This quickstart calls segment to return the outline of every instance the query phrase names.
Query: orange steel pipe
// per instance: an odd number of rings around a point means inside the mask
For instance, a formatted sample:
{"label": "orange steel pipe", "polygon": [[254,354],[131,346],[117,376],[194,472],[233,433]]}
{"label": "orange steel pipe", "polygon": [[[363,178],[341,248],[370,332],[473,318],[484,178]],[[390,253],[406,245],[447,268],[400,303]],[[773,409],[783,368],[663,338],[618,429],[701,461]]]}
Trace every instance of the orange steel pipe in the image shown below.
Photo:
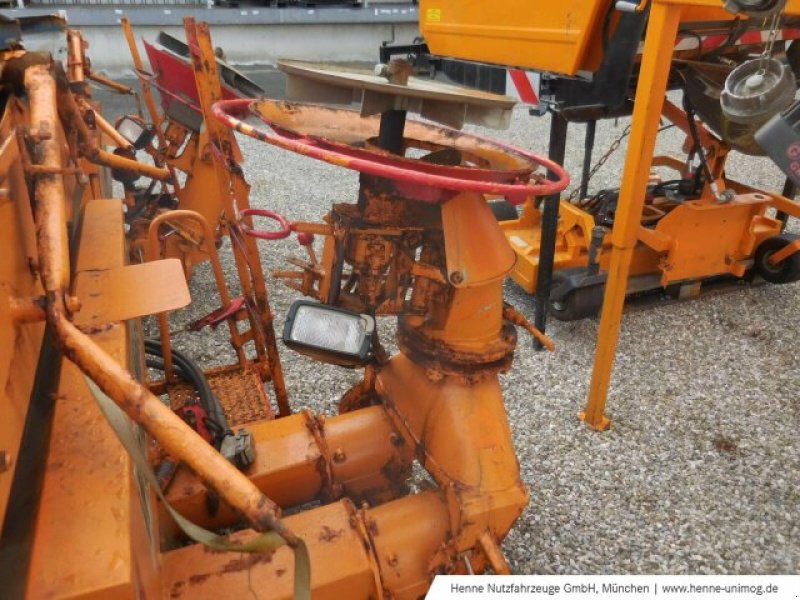
{"label": "orange steel pipe", "polygon": [[162,129],[163,120],[157,108],[152,92],[134,36],[132,27],[128,17],[122,17],[120,21],[126,41],[127,41],[136,73],[140,83],[151,120],[155,126],[156,134],[159,139],[159,147],[164,148],[166,145]]}
{"label": "orange steel pipe", "polygon": [[[351,498],[365,499],[372,505],[398,496],[409,472],[413,448],[405,444],[382,407],[373,406],[325,419],[305,413],[294,414],[277,420],[252,423],[247,426],[255,442],[255,461],[248,469],[248,477],[264,493],[282,507],[298,506],[318,498],[337,498],[344,493]],[[190,520],[205,527],[215,529],[234,524],[238,516],[228,507],[221,506],[214,516],[209,514],[206,489],[198,478],[184,469],[178,469],[167,491],[167,498],[172,506]],[[316,434],[311,429],[317,429],[322,435]]]}
{"label": "orange steel pipe", "polygon": [[795,240],[787,245],[783,248],[772,255],[768,257],[768,262],[773,265],[777,265],[781,262],[800,250],[800,240]]}
{"label": "orange steel pipe", "polygon": [[91,71],[86,74],[87,78],[111,89],[112,90],[121,94],[131,95],[135,95],[135,91],[130,87],[105,77],[97,73]]}
{"label": "orange steel pipe", "polygon": [[[305,539],[316,541],[308,546],[312,570],[311,589],[314,600],[331,600],[373,598],[391,598],[395,600],[415,600],[424,596],[441,564],[437,553],[446,546],[450,531],[447,503],[441,492],[428,491],[401,498],[373,508],[359,510],[347,499],[286,517],[287,523]],[[267,561],[248,561],[240,567],[230,561],[230,556],[207,552],[195,545],[173,550],[163,555],[163,594],[175,599],[245,597],[252,595],[252,590],[262,590],[272,600],[289,600],[292,596],[292,578],[285,575],[291,573],[293,562],[290,550],[278,548]],[[248,533],[241,533],[242,542],[248,538]]]}
{"label": "orange steel pipe", "polygon": [[497,543],[491,534],[487,530],[479,536],[479,542],[483,551],[486,555],[487,559],[496,575],[510,575],[511,571],[510,567]]}
{"label": "orange steel pipe", "polygon": [[69,43],[68,62],[69,76],[71,81],[84,81],[84,69],[85,61],[84,56],[83,39],[79,31],[71,29],[67,31],[68,45]]}
{"label": "orange steel pipe", "polygon": [[667,82],[675,37],[678,29],[682,7],[677,4],[667,4],[662,0],[653,1],[646,34],[641,70],[634,103],[631,134],[626,157],[616,219],[613,229],[608,281],[605,290],[592,375],[586,407],[579,417],[590,427],[596,430],[606,430],[611,424],[605,413],[605,406],[611,379],[631,263],[638,235],[660,117],[664,104]]}
{"label": "orange steel pipe", "polygon": [[58,104],[61,116],[70,128],[74,129],[78,135],[81,152],[86,158],[92,162],[113,168],[118,169],[135,171],[145,176],[161,181],[173,181],[169,170],[146,164],[111,153],[99,148],[91,132],[84,121],[77,103],[68,89],[58,89]]}
{"label": "orange steel pipe", "polygon": [[132,149],[132,144],[119,133],[98,111],[94,110],[84,98],[79,98],[79,103],[83,109],[92,111],[93,115],[94,121],[98,128],[110,138],[116,146],[126,149]]}
{"label": "orange steel pipe", "polygon": [[46,320],[45,308],[46,302],[43,297],[20,298],[11,296],[9,298],[9,308],[12,320],[16,323],[25,323],[40,322]]}
{"label": "orange steel pipe", "polygon": [[40,165],[52,169],[51,173],[37,175],[35,186],[36,234],[41,266],[41,280],[47,296],[47,320],[52,328],[56,342],[63,353],[87,375],[133,420],[138,423],[177,460],[182,461],[240,513],[254,529],[261,531],[274,530],[291,545],[296,545],[298,540],[279,518],[279,508],[261,493],[247,478],[217,452],[181,419],[137,381],[118,363],[68,320],[64,306],[64,294],[69,282],[68,250],[65,220],[66,201],[62,177],[58,172],[62,165],[56,126],[57,121],[56,84],[48,66],[38,65],[25,70],[25,84],[31,108],[31,128],[39,133],[33,154]]}
{"label": "orange steel pipe", "polygon": [[87,158],[93,162],[116,169],[129,170],[137,172],[144,176],[161,181],[171,181],[171,176],[169,170],[143,163],[108,152],[93,145],[87,149]]}

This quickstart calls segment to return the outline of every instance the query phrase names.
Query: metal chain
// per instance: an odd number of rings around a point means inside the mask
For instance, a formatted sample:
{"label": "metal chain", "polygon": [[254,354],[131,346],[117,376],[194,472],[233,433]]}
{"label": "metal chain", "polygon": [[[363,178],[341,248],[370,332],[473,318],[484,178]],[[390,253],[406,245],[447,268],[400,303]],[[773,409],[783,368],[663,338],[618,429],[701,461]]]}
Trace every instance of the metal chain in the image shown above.
{"label": "metal chain", "polygon": [[[761,56],[763,58],[771,58],[772,56],[774,46],[777,36],[778,29],[781,22],[781,12],[777,12],[772,15],[768,38]],[[767,20],[765,17],[764,24],[766,25]]]}
{"label": "metal chain", "polygon": [[[631,124],[628,124],[618,138],[613,141],[604,155],[600,157],[590,171],[587,178],[587,184],[592,178],[620,146],[623,140],[629,135],[631,128]],[[569,197],[569,201],[572,203],[577,197],[580,192],[581,186],[577,186],[572,192]]]}

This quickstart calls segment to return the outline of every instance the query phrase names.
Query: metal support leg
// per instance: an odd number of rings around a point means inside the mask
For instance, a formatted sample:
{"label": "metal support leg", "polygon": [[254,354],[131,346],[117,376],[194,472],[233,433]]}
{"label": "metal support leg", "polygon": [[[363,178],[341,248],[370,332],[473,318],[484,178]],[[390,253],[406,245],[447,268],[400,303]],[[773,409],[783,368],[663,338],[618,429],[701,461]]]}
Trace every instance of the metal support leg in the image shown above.
{"label": "metal support leg", "polygon": [[[791,179],[787,177],[781,195],[793,201],[797,193],[797,187]],[[789,215],[782,211],[777,211],[775,217],[777,219],[782,222],[782,226],[781,231],[785,230],[786,225],[788,221]]]}
{"label": "metal support leg", "polygon": [[632,118],[632,127],[613,232],[608,282],[605,291],[592,377],[586,409],[580,416],[592,429],[605,430],[611,424],[604,412],[611,376],[627,287],[630,265],[637,239],[658,127],[664,99],[674,43],[681,14],[681,6],[666,4],[661,0],[653,0]]}
{"label": "metal support leg", "polygon": [[[544,198],[541,225],[541,236],[539,260],[535,299],[535,316],[534,321],[536,328],[543,332],[545,331],[552,278],[558,218],[560,195],[557,193]],[[548,158],[560,165],[564,162],[568,121],[559,113],[553,111],[551,118],[550,138]],[[534,339],[534,349],[542,350],[542,344],[538,339]],[[552,179],[555,176],[549,173],[548,177]]]}
{"label": "metal support leg", "polygon": [[404,133],[404,129],[406,121],[406,110],[390,110],[382,113],[381,117],[378,140],[378,145],[383,148],[395,154],[403,155]]}
{"label": "metal support leg", "polygon": [[588,191],[588,186],[590,175],[593,149],[595,144],[596,124],[596,120],[591,120],[586,123],[585,145],[584,152],[584,156],[580,188],[579,199],[583,199],[587,197]]}

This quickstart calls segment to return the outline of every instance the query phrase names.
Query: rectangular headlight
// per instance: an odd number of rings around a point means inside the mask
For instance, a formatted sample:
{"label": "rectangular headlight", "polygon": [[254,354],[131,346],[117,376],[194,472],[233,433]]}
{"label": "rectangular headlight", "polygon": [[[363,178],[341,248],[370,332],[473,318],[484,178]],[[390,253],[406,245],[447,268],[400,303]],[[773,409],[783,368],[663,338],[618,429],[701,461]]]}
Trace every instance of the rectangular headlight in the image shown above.
{"label": "rectangular headlight", "polygon": [[128,116],[123,116],[116,125],[117,131],[129,142],[137,149],[142,149],[150,143],[153,137],[154,132],[138,121]]}
{"label": "rectangular headlight", "polygon": [[375,319],[370,315],[355,313],[339,308],[303,300],[293,302],[286,320],[283,335],[284,343],[291,348],[325,362],[349,366],[361,365],[369,360],[373,336],[375,332]]}

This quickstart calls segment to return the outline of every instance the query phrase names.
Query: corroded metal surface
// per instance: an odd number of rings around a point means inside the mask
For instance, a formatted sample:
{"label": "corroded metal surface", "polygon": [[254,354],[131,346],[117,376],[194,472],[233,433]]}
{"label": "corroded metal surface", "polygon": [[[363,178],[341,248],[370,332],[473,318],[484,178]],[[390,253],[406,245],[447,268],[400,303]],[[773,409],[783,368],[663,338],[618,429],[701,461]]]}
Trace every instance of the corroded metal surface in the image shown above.
{"label": "corroded metal surface", "polygon": [[[255,368],[241,368],[239,364],[206,370],[205,374],[211,388],[222,404],[228,423],[232,427],[271,419],[275,417],[259,373]],[[188,400],[195,397],[195,390],[189,383],[178,382],[168,385],[171,406],[176,410],[185,405]],[[161,388],[161,382],[154,382],[154,387]]]}

